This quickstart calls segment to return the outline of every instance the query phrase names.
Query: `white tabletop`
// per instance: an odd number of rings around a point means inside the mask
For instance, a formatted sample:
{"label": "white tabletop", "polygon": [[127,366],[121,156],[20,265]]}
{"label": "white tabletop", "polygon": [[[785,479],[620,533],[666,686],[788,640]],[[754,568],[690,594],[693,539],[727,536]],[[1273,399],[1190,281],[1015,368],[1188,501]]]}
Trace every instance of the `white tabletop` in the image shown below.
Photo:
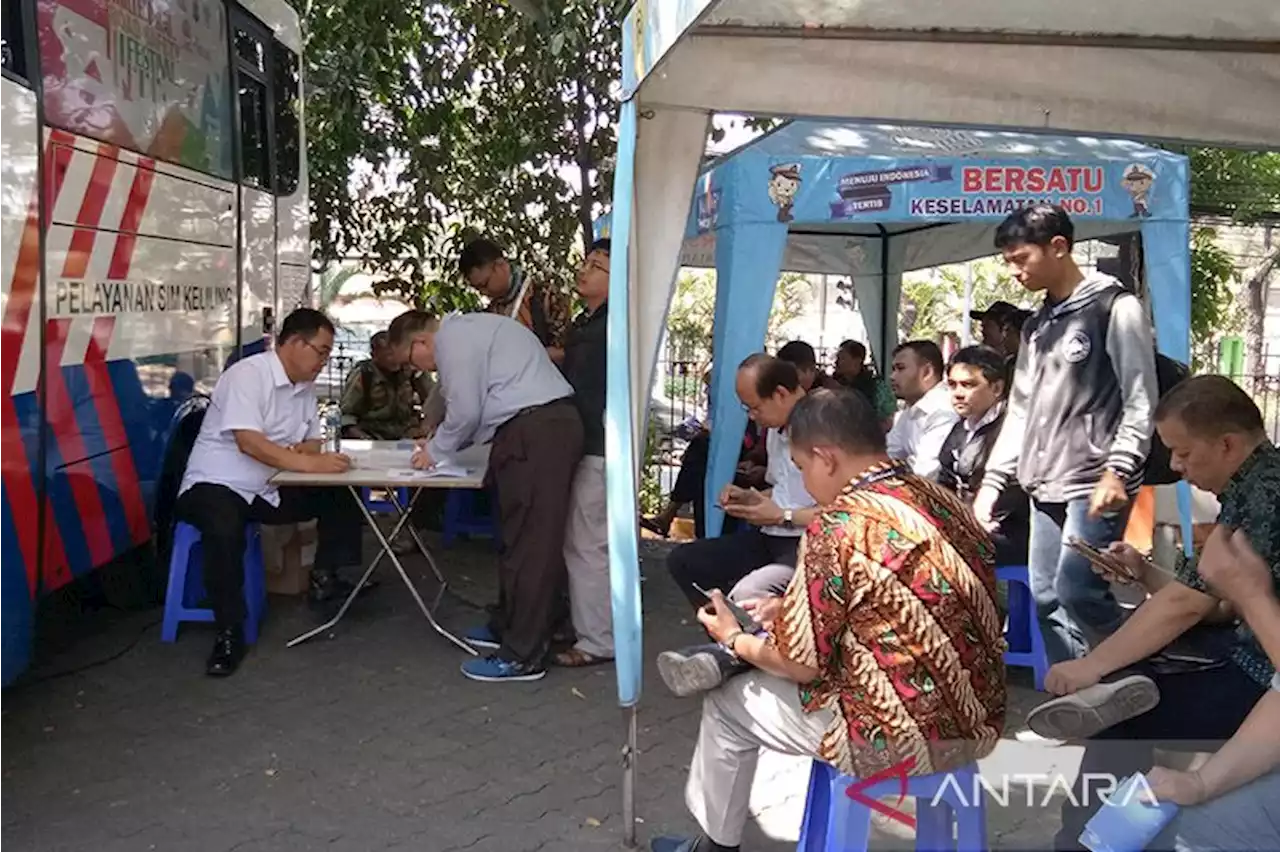
{"label": "white tabletop", "polygon": [[410,460],[415,443],[411,441],[376,441],[345,439],[341,442],[341,451],[352,458],[353,465],[347,472],[318,474],[281,471],[271,478],[274,485],[311,486],[396,487],[439,489],[483,489],[490,448],[487,444],[473,446],[457,454],[454,461],[468,471],[464,477],[426,477],[417,472],[410,472]]}

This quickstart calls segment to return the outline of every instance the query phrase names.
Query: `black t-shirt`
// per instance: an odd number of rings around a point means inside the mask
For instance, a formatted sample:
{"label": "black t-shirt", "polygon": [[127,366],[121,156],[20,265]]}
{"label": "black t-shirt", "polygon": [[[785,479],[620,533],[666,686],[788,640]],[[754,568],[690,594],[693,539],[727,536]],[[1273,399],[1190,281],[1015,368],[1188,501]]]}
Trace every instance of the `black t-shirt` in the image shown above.
{"label": "black t-shirt", "polygon": [[593,312],[583,312],[572,324],[567,335],[562,371],[575,390],[574,401],[578,408],[584,428],[584,456],[605,456],[605,434],[604,417],[606,400],[607,346],[606,316],[608,304],[603,304]]}

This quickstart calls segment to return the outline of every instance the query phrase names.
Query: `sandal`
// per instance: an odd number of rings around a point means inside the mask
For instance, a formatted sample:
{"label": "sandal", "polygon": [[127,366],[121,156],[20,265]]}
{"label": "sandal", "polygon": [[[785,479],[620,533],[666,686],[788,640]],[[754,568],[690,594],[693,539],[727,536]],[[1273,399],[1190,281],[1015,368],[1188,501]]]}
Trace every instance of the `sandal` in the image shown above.
{"label": "sandal", "polygon": [[654,518],[641,517],[640,522],[640,527],[664,538],[668,536],[670,529],[669,525],[665,528]]}
{"label": "sandal", "polygon": [[556,666],[572,668],[586,667],[605,664],[613,662],[613,657],[602,657],[594,655],[576,648],[571,648],[565,651],[553,655],[552,662]]}

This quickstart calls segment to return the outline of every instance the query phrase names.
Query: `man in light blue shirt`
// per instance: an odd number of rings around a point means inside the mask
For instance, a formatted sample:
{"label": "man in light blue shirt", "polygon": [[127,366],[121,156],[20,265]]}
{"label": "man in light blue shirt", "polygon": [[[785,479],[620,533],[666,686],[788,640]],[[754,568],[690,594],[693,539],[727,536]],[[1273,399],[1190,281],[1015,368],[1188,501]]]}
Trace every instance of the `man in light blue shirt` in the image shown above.
{"label": "man in light blue shirt", "polygon": [[503,550],[500,565],[500,598],[489,625],[471,630],[465,637],[472,645],[493,650],[493,656],[467,661],[461,671],[471,679],[493,682],[537,680],[543,676],[558,609],[567,580],[563,548],[572,479],[583,450],[583,425],[573,401],[573,391],[535,334],[511,318],[490,314],[449,315],[440,320],[422,311],[409,311],[394,320],[389,329],[393,346],[419,370],[437,371],[445,401],[445,418],[432,438],[415,451],[414,465],[423,468],[451,460],[457,452],[473,444],[491,443],[488,473],[497,491]]}
{"label": "man in light blue shirt", "polygon": [[217,383],[185,471],[175,509],[176,518],[197,528],[201,532],[205,578],[218,632],[206,670],[211,677],[232,675],[245,654],[243,623],[246,617],[243,558],[247,523],[286,524],[317,518],[319,539],[311,581],[310,597],[316,604],[347,596],[353,586],[338,576],[337,567],[361,563],[359,516],[352,497],[342,488],[276,488],[269,480],[280,470],[314,473],[340,473],[350,466],[345,455],[321,452],[321,428],[313,384],[332,351],[334,327],[321,312],[301,307],[285,318],[274,350],[243,358],[225,371]]}

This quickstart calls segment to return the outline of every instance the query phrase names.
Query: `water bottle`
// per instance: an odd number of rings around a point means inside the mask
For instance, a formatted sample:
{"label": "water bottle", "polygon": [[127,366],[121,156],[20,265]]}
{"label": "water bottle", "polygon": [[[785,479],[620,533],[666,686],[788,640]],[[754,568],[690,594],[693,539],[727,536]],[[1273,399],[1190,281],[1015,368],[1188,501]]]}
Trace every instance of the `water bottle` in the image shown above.
{"label": "water bottle", "polygon": [[322,422],[323,452],[337,453],[341,451],[341,415],[337,406],[329,405],[324,412]]}

